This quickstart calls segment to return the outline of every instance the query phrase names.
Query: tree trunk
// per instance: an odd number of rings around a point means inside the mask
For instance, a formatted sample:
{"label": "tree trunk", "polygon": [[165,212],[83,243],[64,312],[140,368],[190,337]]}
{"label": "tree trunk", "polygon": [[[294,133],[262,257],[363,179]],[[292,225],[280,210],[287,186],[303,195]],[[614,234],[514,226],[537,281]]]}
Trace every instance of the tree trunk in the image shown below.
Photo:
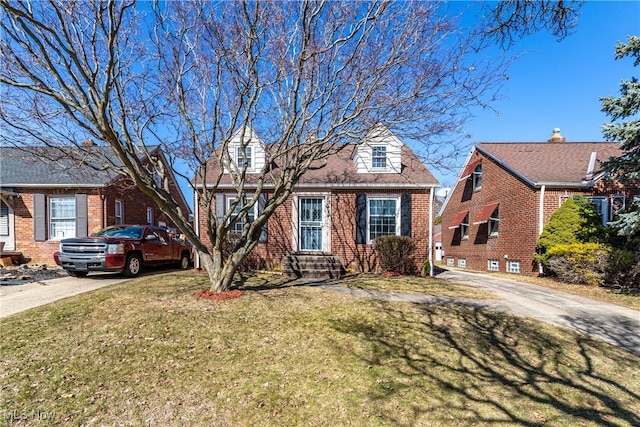
{"label": "tree trunk", "polygon": [[233,284],[234,275],[240,263],[244,256],[234,253],[231,258],[224,262],[223,261],[221,252],[214,247],[212,251],[213,255],[200,251],[199,253],[201,264],[204,267],[208,274],[210,282],[210,292],[222,292],[230,290]]}

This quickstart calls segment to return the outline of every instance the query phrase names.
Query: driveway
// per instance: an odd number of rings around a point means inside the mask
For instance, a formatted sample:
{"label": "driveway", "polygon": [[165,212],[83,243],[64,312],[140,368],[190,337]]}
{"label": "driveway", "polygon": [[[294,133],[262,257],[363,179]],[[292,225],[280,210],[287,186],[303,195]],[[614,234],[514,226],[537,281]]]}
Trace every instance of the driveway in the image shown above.
{"label": "driveway", "polygon": [[111,273],[93,273],[84,278],[65,277],[47,280],[31,282],[17,285],[4,285],[0,286],[0,318],[8,316],[35,307],[47,304],[60,299],[76,295],[85,292],[125,281],[130,279]]}
{"label": "driveway", "polygon": [[430,304],[453,304],[500,311],[520,316],[533,318],[554,325],[564,327],[617,346],[640,356],[640,311],[598,301],[542,287],[484,274],[458,271],[443,271],[438,277],[489,291],[503,299],[489,300],[479,300],[402,294],[355,289],[334,285],[324,286],[328,289],[356,296],[401,301]]}

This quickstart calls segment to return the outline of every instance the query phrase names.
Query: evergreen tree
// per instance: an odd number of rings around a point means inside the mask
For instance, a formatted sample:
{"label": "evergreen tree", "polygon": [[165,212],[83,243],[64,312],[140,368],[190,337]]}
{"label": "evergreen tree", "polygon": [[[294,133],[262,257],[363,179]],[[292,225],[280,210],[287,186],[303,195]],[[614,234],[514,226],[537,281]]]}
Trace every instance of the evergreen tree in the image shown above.
{"label": "evergreen tree", "polygon": [[[618,157],[612,157],[602,165],[604,170],[608,172],[613,178],[623,183],[640,182],[640,117],[640,82],[637,77],[633,77],[629,80],[622,80],[620,87],[620,97],[601,97],[602,109],[612,121],[603,125],[603,133],[606,140],[611,141],[620,141],[623,154]],[[628,203],[628,209],[619,215],[616,221],[612,222],[612,229],[616,231],[619,236],[625,236],[629,245],[637,247],[631,249],[639,250],[637,243],[640,239],[640,202]],[[633,66],[638,66],[640,62],[640,36],[629,36],[626,44],[618,42],[615,52],[615,58],[619,59],[629,56],[635,58]]]}
{"label": "evergreen tree", "polygon": [[594,211],[593,206],[589,200],[581,196],[573,196],[572,198],[564,202],[560,208],[553,213],[549,221],[545,226],[537,241],[535,259],[544,265],[548,259],[547,251],[554,246],[561,244],[566,244],[596,242],[600,242],[606,239],[606,230],[602,224],[600,216]]}

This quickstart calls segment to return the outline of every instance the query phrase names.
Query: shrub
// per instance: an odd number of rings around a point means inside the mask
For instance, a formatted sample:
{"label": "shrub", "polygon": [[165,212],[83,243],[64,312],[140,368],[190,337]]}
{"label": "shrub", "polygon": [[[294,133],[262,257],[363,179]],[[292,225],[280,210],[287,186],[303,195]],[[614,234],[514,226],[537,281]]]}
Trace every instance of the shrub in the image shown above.
{"label": "shrub", "polygon": [[380,266],[383,270],[403,274],[414,274],[416,269],[414,257],[415,248],[415,244],[411,238],[398,236],[383,236],[375,239],[374,244],[374,249],[377,255]]}
{"label": "shrub", "polygon": [[428,259],[424,261],[421,272],[423,276],[429,276],[431,272],[431,264],[429,260]]}
{"label": "shrub", "polygon": [[633,267],[639,262],[634,259],[634,254],[628,251],[616,249],[609,245],[597,243],[573,243],[571,244],[560,244],[550,248],[548,252],[547,269],[562,280],[571,283],[601,286],[632,287],[637,281],[638,276]]}
{"label": "shrub", "polygon": [[593,210],[593,206],[589,200],[581,196],[574,196],[563,203],[561,207],[553,213],[549,221],[544,228],[536,243],[536,253],[534,257],[536,260],[546,266],[549,258],[549,250],[557,245],[566,244],[596,242],[601,242],[606,239],[606,230],[602,224],[600,216]]}
{"label": "shrub", "polygon": [[546,253],[547,257],[546,266],[550,273],[569,283],[595,285],[597,286],[605,283],[609,255],[612,247],[596,243],[572,243],[570,244],[558,244],[550,248]]}

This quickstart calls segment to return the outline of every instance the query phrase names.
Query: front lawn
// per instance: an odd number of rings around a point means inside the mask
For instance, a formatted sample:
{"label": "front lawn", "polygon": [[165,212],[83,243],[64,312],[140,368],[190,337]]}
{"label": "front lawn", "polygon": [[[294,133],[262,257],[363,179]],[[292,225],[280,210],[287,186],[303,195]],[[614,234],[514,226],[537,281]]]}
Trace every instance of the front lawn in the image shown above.
{"label": "front lawn", "polygon": [[279,276],[255,275],[245,282],[245,296],[222,303],[195,299],[194,292],[206,287],[204,275],[189,271],[144,277],[84,294],[0,320],[3,341],[0,347],[2,407],[5,423],[20,425],[281,426],[329,426],[570,425],[640,425],[640,380],[636,374],[640,358],[604,343],[531,320],[464,307],[414,304],[354,298],[311,286],[299,286]]}

